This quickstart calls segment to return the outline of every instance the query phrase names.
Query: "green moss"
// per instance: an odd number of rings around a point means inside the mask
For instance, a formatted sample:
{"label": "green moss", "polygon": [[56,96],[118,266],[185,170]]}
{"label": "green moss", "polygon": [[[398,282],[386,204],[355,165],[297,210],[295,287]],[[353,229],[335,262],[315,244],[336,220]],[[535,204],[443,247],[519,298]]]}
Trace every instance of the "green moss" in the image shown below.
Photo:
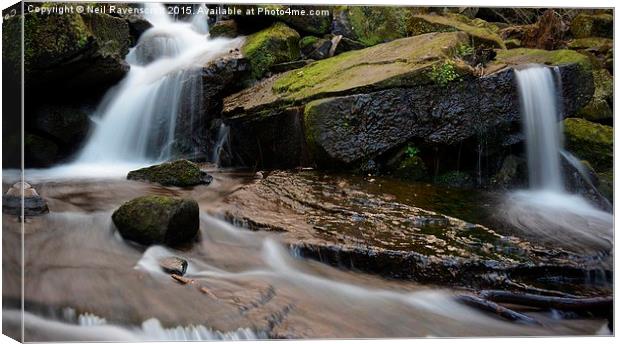
{"label": "green moss", "polygon": [[307,47],[312,45],[319,41],[319,38],[318,38],[314,36],[304,36],[299,42],[300,49],[303,50]]}
{"label": "green moss", "polygon": [[580,38],[572,40],[567,43],[567,47],[571,49],[591,49],[593,48],[599,50],[607,50],[613,48],[613,39],[608,38],[594,37],[589,37],[585,38]]}
{"label": "green moss", "polygon": [[481,44],[504,49],[505,45],[500,36],[495,32],[490,29],[491,25],[486,25],[480,20],[473,22],[466,17],[455,14],[447,14],[442,16],[436,15],[416,15],[409,18],[408,31],[409,35],[418,35],[431,32],[446,32],[461,31],[465,32],[472,37],[476,45]]}
{"label": "green moss", "polygon": [[595,91],[592,100],[578,112],[578,116],[579,116],[590,121],[599,121],[613,118],[613,112],[610,105],[613,100],[613,78],[607,70],[603,69],[599,69],[592,72],[595,86]]}
{"label": "green moss", "polygon": [[278,22],[268,28],[251,35],[247,38],[242,50],[243,54],[249,59],[252,70],[252,78],[259,79],[267,72],[271,66],[280,63],[292,61],[299,59],[300,55],[299,44],[299,34],[294,30],[282,23]]}
{"label": "green moss", "polygon": [[346,9],[346,15],[356,39],[367,46],[371,46],[407,36],[407,29],[408,13],[407,9],[396,7],[351,6]]}
{"label": "green moss", "polygon": [[273,91],[290,100],[296,100],[328,93],[372,85],[376,87],[396,86],[430,81],[426,72],[436,63],[442,63],[446,58],[446,52],[467,41],[467,36],[461,33],[442,33],[401,39],[361,50],[347,52],[334,57],[315,62],[307,66],[283,75],[273,84]]}
{"label": "green moss", "polygon": [[158,183],[165,186],[179,186],[183,187],[203,184],[203,178],[205,175],[197,165],[187,160],[177,160],[152,166],[129,172],[127,179],[134,180],[143,180]]}
{"label": "green moss", "polygon": [[567,149],[580,158],[588,161],[597,171],[612,168],[613,164],[613,128],[608,126],[603,125],[590,122],[586,120],[577,118],[569,118],[564,120],[564,127]]}
{"label": "green moss", "polygon": [[212,38],[223,37],[233,38],[238,35],[236,22],[233,20],[222,20],[224,21],[219,21],[209,28],[209,33]]}
{"label": "green moss", "polygon": [[515,49],[497,51],[496,62],[514,65],[533,63],[552,65],[556,66],[561,65],[575,63],[579,64],[584,70],[591,70],[592,66],[588,57],[575,51],[566,49],[549,51],[547,50],[520,48]]}
{"label": "green moss", "polygon": [[613,15],[604,13],[600,14],[595,14],[579,13],[572,21],[570,25],[570,30],[575,38],[596,37],[600,37],[613,38]]}

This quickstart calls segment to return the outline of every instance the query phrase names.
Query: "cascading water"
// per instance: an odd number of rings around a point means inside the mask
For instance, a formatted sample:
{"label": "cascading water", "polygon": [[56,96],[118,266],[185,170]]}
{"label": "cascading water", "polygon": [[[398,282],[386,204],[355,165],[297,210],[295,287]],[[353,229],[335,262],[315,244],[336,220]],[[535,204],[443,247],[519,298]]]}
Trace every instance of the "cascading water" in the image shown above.
{"label": "cascading water", "polygon": [[530,188],[560,191],[564,190],[560,168],[560,158],[561,136],[558,124],[557,97],[555,89],[553,70],[545,67],[536,67],[519,70],[515,70],[522,110],[523,126],[526,137],[526,143]]}
{"label": "cascading water", "polygon": [[526,142],[530,189],[510,193],[505,204],[500,211],[502,217],[515,227],[526,233],[535,234],[561,244],[567,248],[582,252],[609,252],[612,246],[613,226],[613,215],[597,209],[579,195],[567,193],[561,171],[561,155],[567,155],[569,163],[577,164],[577,171],[581,167],[570,154],[562,150],[563,136],[558,108],[560,104],[554,76],[556,70],[545,66],[530,66],[524,69],[515,71],[521,105],[521,112]]}
{"label": "cascading water", "polygon": [[146,19],[154,25],[142,35],[136,47],[132,48],[126,58],[131,67],[127,76],[116,89],[106,96],[95,116],[96,128],[76,160],[77,163],[103,164],[126,163],[147,163],[166,160],[174,156],[178,138],[192,128],[183,127],[183,133],[179,133],[179,119],[192,124],[195,116],[200,116],[203,110],[202,77],[202,65],[238,45],[238,40],[222,39],[209,40],[208,35],[207,17],[203,15],[196,15],[191,22],[172,21],[167,15],[162,5],[147,3]]}

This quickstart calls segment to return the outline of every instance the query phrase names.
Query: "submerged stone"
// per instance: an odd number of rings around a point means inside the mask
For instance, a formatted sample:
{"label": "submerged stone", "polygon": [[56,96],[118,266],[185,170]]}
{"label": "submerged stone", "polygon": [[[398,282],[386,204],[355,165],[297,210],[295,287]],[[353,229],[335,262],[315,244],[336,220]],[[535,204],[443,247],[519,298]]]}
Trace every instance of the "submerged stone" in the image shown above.
{"label": "submerged stone", "polygon": [[163,196],[142,196],[121,205],[112,215],[112,219],[119,232],[125,239],[133,241],[143,245],[159,244],[176,245],[189,243],[197,234],[199,227],[199,208],[197,202],[192,199],[180,199]]}
{"label": "submerged stone", "polygon": [[175,160],[177,161],[168,162],[128,172],[127,179],[158,183],[164,186],[176,186],[185,187],[211,183],[212,177],[205,172],[200,170],[199,166],[194,163],[187,160]]}
{"label": "submerged stone", "polygon": [[188,264],[187,260],[179,257],[166,257],[159,261],[160,266],[164,272],[178,275],[183,276],[186,272]]}

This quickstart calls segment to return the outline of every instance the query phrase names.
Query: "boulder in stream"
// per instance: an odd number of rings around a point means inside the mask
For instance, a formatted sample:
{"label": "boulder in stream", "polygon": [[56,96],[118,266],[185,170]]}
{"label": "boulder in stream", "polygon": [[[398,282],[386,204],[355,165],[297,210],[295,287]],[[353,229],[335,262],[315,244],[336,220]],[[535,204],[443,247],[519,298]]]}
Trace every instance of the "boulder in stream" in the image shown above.
{"label": "boulder in stream", "polygon": [[158,183],[164,186],[176,186],[185,187],[211,183],[212,177],[200,169],[198,165],[187,160],[175,160],[177,161],[168,162],[128,172],[127,179],[132,180],[137,180]]}
{"label": "boulder in stream", "polygon": [[145,245],[157,244],[178,245],[190,242],[197,234],[199,227],[199,208],[197,202],[192,199],[181,199],[164,196],[142,196],[125,203],[113,213],[112,219],[123,238]]}

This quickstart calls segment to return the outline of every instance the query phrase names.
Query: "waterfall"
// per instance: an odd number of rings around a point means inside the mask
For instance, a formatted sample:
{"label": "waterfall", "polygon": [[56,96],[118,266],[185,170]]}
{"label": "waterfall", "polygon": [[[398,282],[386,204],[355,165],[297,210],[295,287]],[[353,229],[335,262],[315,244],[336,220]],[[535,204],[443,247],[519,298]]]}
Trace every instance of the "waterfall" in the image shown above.
{"label": "waterfall", "polygon": [[570,154],[562,150],[563,139],[559,107],[561,103],[554,78],[556,70],[543,66],[530,66],[525,69],[515,71],[521,105],[521,114],[525,136],[530,188],[509,193],[499,211],[499,216],[516,229],[526,234],[533,235],[573,251],[591,253],[609,252],[612,248],[613,232],[613,215],[596,208],[580,195],[570,193],[566,191],[561,170],[561,155],[565,156],[568,162],[583,174],[587,181],[585,168]]}
{"label": "waterfall", "polygon": [[[148,163],[167,160],[175,156],[175,146],[180,138],[188,139],[188,129],[193,132],[194,117],[203,115],[202,66],[206,63],[234,48],[237,42],[229,39],[208,39],[208,29],[206,16],[198,15],[190,22],[174,21],[168,17],[162,4],[146,3],[146,19],[154,25],[144,33],[126,57],[130,70],[124,80],[106,95],[93,117],[95,124],[94,130],[76,159],[76,163],[98,164],[105,163]],[[180,121],[191,124],[181,126]]]}
{"label": "waterfall", "polygon": [[558,115],[557,93],[555,87],[553,70],[547,67],[537,66],[515,71],[521,103],[521,111],[526,143],[530,188],[560,191],[564,189],[560,166],[561,136]]}
{"label": "waterfall", "polygon": [[211,161],[217,165],[215,166],[220,166],[220,160],[222,152],[224,149],[226,144],[228,144],[230,132],[230,127],[222,122],[218,129],[217,138],[212,152]]}

